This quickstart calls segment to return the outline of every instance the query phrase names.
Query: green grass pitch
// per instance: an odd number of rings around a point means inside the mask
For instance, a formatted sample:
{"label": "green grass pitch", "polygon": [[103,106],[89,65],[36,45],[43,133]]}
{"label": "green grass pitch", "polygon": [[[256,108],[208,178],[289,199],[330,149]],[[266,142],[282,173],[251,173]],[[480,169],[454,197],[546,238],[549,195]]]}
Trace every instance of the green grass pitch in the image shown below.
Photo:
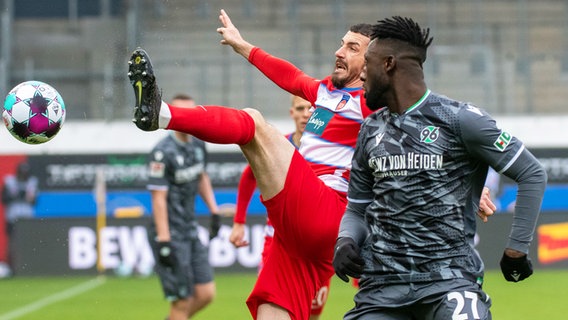
{"label": "green grass pitch", "polygon": [[[85,320],[96,319],[118,319],[122,320],[137,319],[164,319],[168,309],[168,303],[163,300],[157,278],[118,278],[110,277],[18,277],[0,280],[0,320],[19,319],[40,319],[44,320],[79,319]],[[553,270],[549,271],[537,270],[531,278],[519,283],[507,283],[498,271],[489,271],[483,287],[493,300],[492,314],[494,319],[502,320],[537,319],[558,320],[567,318],[568,312],[568,270]],[[210,306],[193,318],[198,320],[213,319],[228,319],[232,320],[251,319],[244,302],[255,281],[255,274],[225,274],[221,273],[216,275],[217,289],[217,298]],[[355,290],[350,284],[346,284],[334,277],[329,300],[321,319],[341,319],[344,312],[352,306],[352,300]]]}

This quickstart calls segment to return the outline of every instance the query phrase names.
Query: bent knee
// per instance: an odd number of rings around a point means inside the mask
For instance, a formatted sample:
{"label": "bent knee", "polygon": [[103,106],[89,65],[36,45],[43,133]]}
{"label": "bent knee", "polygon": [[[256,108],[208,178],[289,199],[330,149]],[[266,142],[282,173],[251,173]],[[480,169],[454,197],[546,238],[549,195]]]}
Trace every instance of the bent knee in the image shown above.
{"label": "bent knee", "polygon": [[259,110],[252,108],[245,108],[241,110],[245,112],[254,120],[256,128],[260,127],[258,126],[260,125],[264,125],[266,122],[262,114]]}
{"label": "bent knee", "polygon": [[250,108],[241,109],[248,114],[253,119],[255,126],[255,140],[260,141],[266,142],[271,139],[276,135],[284,135],[279,132],[277,128],[268,123],[260,111],[256,109]]}
{"label": "bent knee", "polygon": [[212,302],[215,298],[216,297],[216,293],[213,289],[212,291],[208,291],[202,294],[198,297],[199,300],[204,303],[208,303]]}
{"label": "bent knee", "polygon": [[209,284],[198,286],[200,285],[196,286],[196,290],[194,294],[194,299],[195,299],[204,304],[207,304],[213,301],[216,296],[216,289],[213,283],[209,283]]}

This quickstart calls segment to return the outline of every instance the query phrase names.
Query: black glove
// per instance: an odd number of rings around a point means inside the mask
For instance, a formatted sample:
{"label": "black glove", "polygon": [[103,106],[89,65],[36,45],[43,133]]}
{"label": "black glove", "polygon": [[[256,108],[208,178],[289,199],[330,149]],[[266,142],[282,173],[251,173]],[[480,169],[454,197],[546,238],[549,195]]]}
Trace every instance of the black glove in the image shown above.
{"label": "black glove", "polygon": [[359,251],[360,251],[359,247],[351,237],[343,237],[342,238],[338,238],[336,243],[333,261],[333,266],[338,277],[345,282],[349,282],[348,276],[355,278],[360,278],[364,267],[364,260],[360,256]]}
{"label": "black glove", "polygon": [[528,259],[527,255],[517,258],[512,258],[508,256],[504,253],[501,259],[500,264],[501,269],[504,276],[507,281],[516,282],[522,281],[530,276],[533,272],[533,268],[530,259]]}
{"label": "black glove", "polygon": [[210,228],[209,232],[210,236],[210,240],[218,236],[219,231],[221,226],[221,216],[218,214],[212,214],[211,217],[210,224]]}
{"label": "black glove", "polygon": [[173,268],[176,264],[176,259],[174,251],[174,249],[169,241],[165,241],[163,242],[159,242],[157,243],[158,251],[158,255],[159,263],[164,266],[167,267]]}

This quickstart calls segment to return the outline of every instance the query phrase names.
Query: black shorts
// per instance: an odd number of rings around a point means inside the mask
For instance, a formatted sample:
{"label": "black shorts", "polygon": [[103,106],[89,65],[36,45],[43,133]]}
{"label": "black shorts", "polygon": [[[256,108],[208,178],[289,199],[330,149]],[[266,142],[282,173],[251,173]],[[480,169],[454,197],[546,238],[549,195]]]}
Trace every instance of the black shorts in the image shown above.
{"label": "black shorts", "polygon": [[479,319],[488,320],[492,319],[490,311],[491,299],[481,288],[478,284],[465,279],[451,279],[431,282],[404,284],[382,285],[374,287],[363,288],[359,290],[354,299],[356,306],[345,314],[344,319],[370,320],[374,319],[389,320],[409,320],[413,319],[434,320],[461,319]]}
{"label": "black shorts", "polygon": [[195,284],[204,284],[213,281],[213,270],[209,262],[209,258],[208,249],[197,239],[189,239],[182,241],[172,239],[171,244],[174,249],[174,253],[176,257],[177,265],[173,268],[165,267],[158,262],[156,240],[152,237],[150,241],[156,263],[154,269],[160,280],[164,294],[167,300],[172,301],[183,299],[193,295]]}

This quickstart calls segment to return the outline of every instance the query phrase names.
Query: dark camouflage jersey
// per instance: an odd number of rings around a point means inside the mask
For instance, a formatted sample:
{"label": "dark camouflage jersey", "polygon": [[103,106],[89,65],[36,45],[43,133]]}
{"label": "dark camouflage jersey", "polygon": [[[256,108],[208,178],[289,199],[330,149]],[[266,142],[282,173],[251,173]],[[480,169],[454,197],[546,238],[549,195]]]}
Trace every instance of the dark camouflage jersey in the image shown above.
{"label": "dark camouflage jersey", "polygon": [[206,163],[206,151],[204,142],[193,137],[188,143],[181,142],[171,133],[155,146],[149,156],[149,181],[147,186],[148,190],[167,190],[168,221],[172,239],[183,239],[189,237],[195,238],[197,234],[197,221],[195,215],[195,198],[198,191],[198,185],[201,175],[204,171]]}
{"label": "dark camouflage jersey", "polygon": [[[476,212],[489,165],[498,171],[516,180],[525,179],[520,168],[525,165],[532,172],[541,166],[519,140],[496,127],[495,121],[484,111],[476,107],[427,91],[423,98],[401,115],[393,114],[386,107],[369,116],[361,127],[353,160],[348,196],[349,204],[338,236],[351,236],[362,246],[361,253],[366,262],[364,280],[382,283],[415,282],[455,278],[476,279],[483,276],[483,264],[473,245],[475,230]],[[526,211],[516,213],[523,215],[522,219],[516,219],[509,246],[527,253],[538,214],[544,188],[543,184],[535,196],[537,200]],[[353,219],[362,221],[359,225],[353,224]],[[522,158],[524,164],[517,161]]]}

